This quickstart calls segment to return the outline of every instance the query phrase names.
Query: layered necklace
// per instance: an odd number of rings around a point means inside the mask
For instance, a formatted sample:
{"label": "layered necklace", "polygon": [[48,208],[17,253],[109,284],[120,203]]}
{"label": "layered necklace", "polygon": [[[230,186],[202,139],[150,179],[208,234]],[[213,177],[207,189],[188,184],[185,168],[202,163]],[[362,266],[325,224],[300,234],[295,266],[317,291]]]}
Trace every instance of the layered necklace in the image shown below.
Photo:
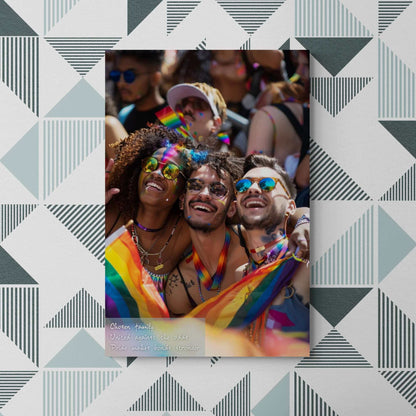
{"label": "layered necklace", "polygon": [[212,277],[202,262],[194,246],[192,246],[192,251],[185,260],[188,262],[192,259],[194,264],[195,270],[197,274],[200,294],[202,300],[204,300],[202,296],[201,287],[201,282],[207,290],[220,290],[220,286],[224,275],[226,264],[226,260],[230,243],[231,238],[230,234],[228,230],[226,230],[224,244],[220,254],[215,274]]}

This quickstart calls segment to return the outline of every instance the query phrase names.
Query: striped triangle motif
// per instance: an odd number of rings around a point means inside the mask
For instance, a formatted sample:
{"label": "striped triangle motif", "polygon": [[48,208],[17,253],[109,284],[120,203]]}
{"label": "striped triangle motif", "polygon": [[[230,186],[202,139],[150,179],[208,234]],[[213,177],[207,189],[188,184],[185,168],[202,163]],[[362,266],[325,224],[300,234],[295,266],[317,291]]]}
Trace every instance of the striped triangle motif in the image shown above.
{"label": "striped triangle motif", "polygon": [[[251,50],[251,38],[250,38],[238,49],[243,50]],[[281,47],[280,49],[282,49]]]}
{"label": "striped triangle motif", "polygon": [[196,50],[205,50],[207,49],[206,38],[205,38],[197,45]]}
{"label": "striped triangle motif", "polygon": [[380,1],[378,3],[378,34],[380,34],[395,21],[400,14],[413,2],[411,1]]}
{"label": "striped triangle motif", "polygon": [[[344,5],[340,0],[295,0],[295,8],[296,12],[295,21],[295,37],[301,37],[367,37],[372,36],[370,32]],[[316,23],[319,15],[320,24]]]}
{"label": "striped triangle motif", "polygon": [[201,3],[201,0],[167,0],[167,32],[168,36],[188,15]]}
{"label": "striped triangle motif", "polygon": [[6,336],[10,338],[21,351],[37,366],[39,365],[39,286],[23,286],[17,287],[2,285],[0,287],[0,329]]}
{"label": "striped triangle motif", "polygon": [[100,262],[104,264],[105,247],[104,230],[105,207],[102,205],[47,205],[47,207],[78,239]]}
{"label": "striped triangle motif", "polygon": [[0,371],[0,409],[4,407],[26,384],[37,373],[32,371]]}
{"label": "striped triangle motif", "polygon": [[416,201],[416,163],[379,199],[382,201]]}
{"label": "striped triangle motif", "polygon": [[218,4],[220,4],[223,9],[250,35],[256,32],[256,31],[269,17],[275,13],[284,2],[285,1],[271,0],[261,0],[257,1],[251,0],[239,0],[235,1],[231,0],[217,0]]}
{"label": "striped triangle motif", "polygon": [[81,0],[44,0],[44,33],[46,34]]}
{"label": "striped triangle motif", "polygon": [[1,37],[0,48],[0,80],[7,85],[14,94],[37,116],[39,115],[39,38],[34,36],[16,37],[12,36],[8,37]]}
{"label": "striped triangle motif", "polygon": [[295,368],[373,368],[361,355],[336,329],[332,329],[311,351],[309,357],[305,357]]}
{"label": "striped triangle motif", "polygon": [[166,357],[166,367],[168,367],[175,361],[177,357],[169,356],[171,357]]}
{"label": "striped triangle motif", "polygon": [[311,77],[311,94],[334,118],[346,105],[348,105],[351,101],[372,79],[372,77]]}
{"label": "striped triangle motif", "polygon": [[416,394],[415,390],[416,380],[416,371],[380,371],[381,375],[407,400],[416,410]]}
{"label": "striped triangle motif", "polygon": [[121,372],[120,370],[48,370],[43,372],[43,393],[44,397],[43,416],[57,416],[56,409],[72,409],[67,412],[58,414],[74,415],[78,416],[116,379]]}
{"label": "striped triangle motif", "polygon": [[361,286],[365,285],[370,286],[374,284],[375,233],[375,222],[374,207],[372,206],[356,221],[350,227],[342,237],[338,239],[326,253],[318,260],[313,265],[311,271],[311,282],[313,286]]}
{"label": "striped triangle motif", "polygon": [[104,120],[67,120],[51,119],[49,120],[44,120],[44,141],[43,145],[44,171],[44,198],[46,198],[74,171],[103,140],[105,135],[104,126]]}
{"label": "striped triangle motif", "polygon": [[96,64],[105,55],[105,51],[112,49],[117,42],[122,39],[120,37],[45,37],[45,40],[55,48],[59,53],[81,76],[85,76]]}
{"label": "striped triangle motif", "polygon": [[338,416],[338,414],[315,392],[295,371],[294,376],[294,416]]}
{"label": "striped triangle motif", "polygon": [[398,119],[416,119],[416,75],[412,70],[379,39],[378,42],[378,75],[379,79],[378,83],[379,87],[378,102],[378,117],[382,119],[387,119],[391,118]]}
{"label": "striped triangle motif", "polygon": [[211,367],[215,365],[221,358],[222,357],[210,357]]}
{"label": "striped triangle motif", "polygon": [[363,191],[335,161],[331,159],[329,155],[313,140],[311,140],[311,158],[310,162],[311,176],[311,199],[316,200],[371,200],[367,193]]}
{"label": "striped triangle motif", "polygon": [[227,416],[230,414],[229,410],[233,408],[233,414],[237,415],[246,416],[250,416],[250,396],[251,390],[250,377],[250,373],[247,373],[243,379],[229,392],[227,394],[211,411],[215,416]]}
{"label": "striped triangle motif", "polygon": [[83,287],[45,326],[47,328],[104,328],[104,309]]}
{"label": "striped triangle motif", "polygon": [[0,242],[4,240],[37,206],[36,204],[0,204],[0,217],[2,220],[0,224]]}
{"label": "striped triangle motif", "polygon": [[388,296],[379,289],[378,296],[378,322],[379,326],[378,330],[379,334],[378,352],[379,360],[378,364],[379,368],[415,368],[416,341],[415,332],[415,323],[395,304],[390,300]]}
{"label": "striped triangle motif", "polygon": [[166,371],[127,411],[167,411],[190,412],[201,412],[205,411],[201,405],[168,373]]}

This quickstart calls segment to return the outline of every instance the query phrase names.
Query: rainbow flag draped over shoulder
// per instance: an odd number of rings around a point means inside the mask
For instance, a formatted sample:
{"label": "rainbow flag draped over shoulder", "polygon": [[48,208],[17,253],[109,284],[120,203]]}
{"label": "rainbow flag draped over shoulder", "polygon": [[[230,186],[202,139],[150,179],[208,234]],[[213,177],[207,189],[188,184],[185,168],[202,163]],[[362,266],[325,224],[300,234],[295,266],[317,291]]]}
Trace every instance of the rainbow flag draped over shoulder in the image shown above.
{"label": "rainbow flag draped over shoulder", "polygon": [[191,311],[186,317],[204,318],[206,323],[214,326],[218,328],[241,328],[245,327],[258,318],[266,309],[283,288],[289,283],[293,276],[294,272],[300,263],[292,257],[288,257],[271,263],[250,273],[238,282],[224,290],[218,295],[204,302]]}
{"label": "rainbow flag draped over shoulder", "polygon": [[105,262],[105,270],[106,286],[105,290],[106,306],[106,317],[113,318],[125,317],[130,318],[168,318],[169,314],[166,306],[155,286],[150,276],[141,264],[140,257],[128,230],[123,226],[106,239]]}

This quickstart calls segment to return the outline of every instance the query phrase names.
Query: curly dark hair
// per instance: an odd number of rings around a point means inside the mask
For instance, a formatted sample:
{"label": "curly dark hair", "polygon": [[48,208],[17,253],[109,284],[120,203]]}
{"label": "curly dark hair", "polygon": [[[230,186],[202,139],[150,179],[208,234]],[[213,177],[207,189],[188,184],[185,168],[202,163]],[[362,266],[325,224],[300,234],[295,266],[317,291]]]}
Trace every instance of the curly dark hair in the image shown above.
{"label": "curly dark hair", "polygon": [[[195,149],[194,143],[183,137],[175,131],[162,126],[151,126],[134,132],[124,139],[118,142],[116,150],[117,154],[115,163],[109,178],[108,188],[116,187],[120,189],[120,193],[113,197],[114,203],[118,204],[120,211],[130,217],[135,218],[140,203],[137,188],[138,180],[141,170],[143,160],[151,155],[157,150],[161,148],[166,147],[167,143],[183,145],[187,149]],[[190,176],[191,166],[189,159],[188,152],[179,152],[184,168],[182,171],[186,178]]]}
{"label": "curly dark hair", "polygon": [[290,178],[286,171],[279,165],[277,159],[272,157],[267,156],[263,154],[252,154],[247,156],[244,163],[244,175],[250,170],[257,167],[268,167],[274,170],[279,174],[287,188],[289,192],[292,199],[296,199],[296,188],[293,182]]}

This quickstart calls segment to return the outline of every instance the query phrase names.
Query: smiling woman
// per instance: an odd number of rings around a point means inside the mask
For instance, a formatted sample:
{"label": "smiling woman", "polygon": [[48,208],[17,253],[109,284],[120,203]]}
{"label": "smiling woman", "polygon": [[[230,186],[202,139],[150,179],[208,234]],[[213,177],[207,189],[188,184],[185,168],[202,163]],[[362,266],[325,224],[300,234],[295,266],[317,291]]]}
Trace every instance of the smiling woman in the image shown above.
{"label": "smiling woman", "polygon": [[108,180],[108,187],[121,189],[106,206],[106,237],[132,219],[133,223],[129,230],[136,245],[143,264],[152,278],[159,292],[163,294],[166,277],[182,256],[190,241],[189,232],[178,207],[178,198],[184,189],[190,170],[189,151],[194,146],[175,132],[159,126],[138,131],[119,142],[117,158]]}

